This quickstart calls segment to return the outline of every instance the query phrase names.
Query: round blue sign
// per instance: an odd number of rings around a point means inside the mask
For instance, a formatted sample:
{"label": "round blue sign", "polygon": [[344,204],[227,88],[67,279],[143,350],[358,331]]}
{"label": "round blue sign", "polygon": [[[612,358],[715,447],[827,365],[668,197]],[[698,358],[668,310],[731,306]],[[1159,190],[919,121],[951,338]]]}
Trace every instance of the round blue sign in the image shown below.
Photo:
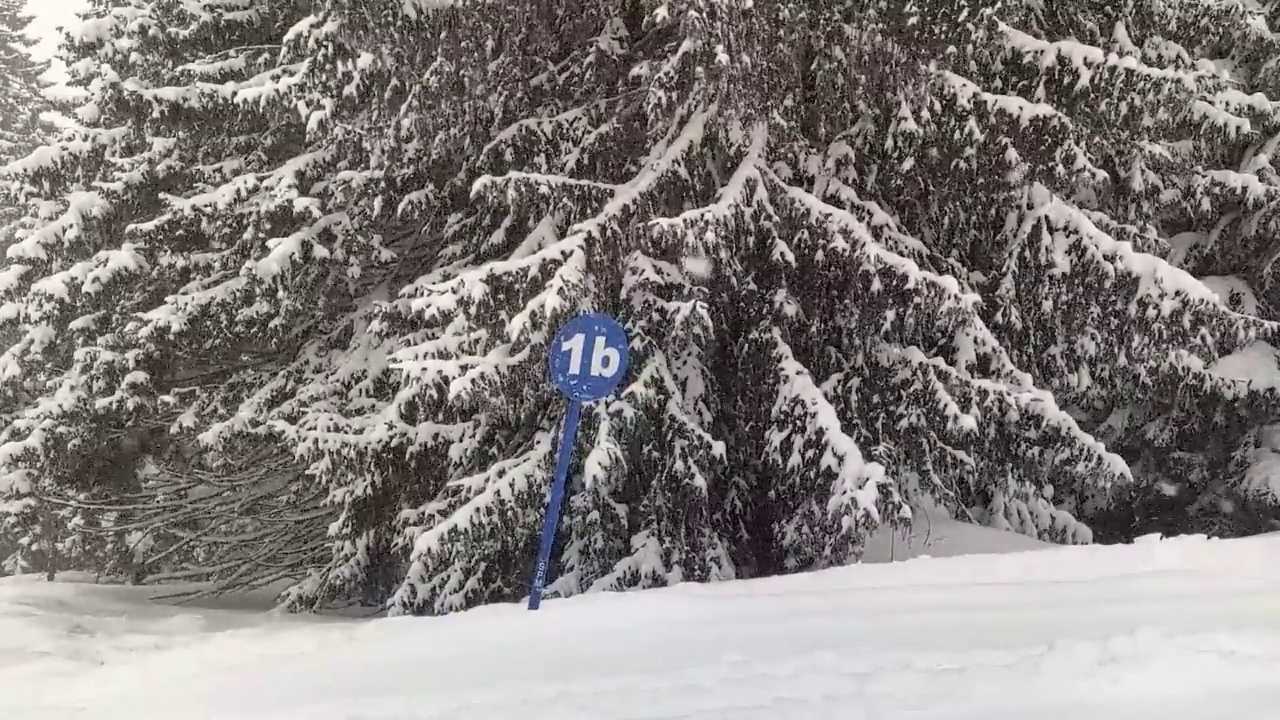
{"label": "round blue sign", "polygon": [[567,323],[554,338],[549,353],[550,374],[552,381],[563,394],[575,401],[593,401],[607,396],[617,387],[624,377],[627,369],[629,344],[624,329],[613,318],[600,314],[587,314],[575,318]]}

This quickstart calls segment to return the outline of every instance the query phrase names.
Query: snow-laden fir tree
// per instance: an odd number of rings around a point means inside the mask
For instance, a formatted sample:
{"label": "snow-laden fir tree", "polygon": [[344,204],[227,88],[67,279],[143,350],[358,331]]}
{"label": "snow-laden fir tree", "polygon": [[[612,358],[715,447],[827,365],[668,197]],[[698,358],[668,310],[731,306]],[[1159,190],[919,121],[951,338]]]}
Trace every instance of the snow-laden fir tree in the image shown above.
{"label": "snow-laden fir tree", "polygon": [[[26,3],[22,0],[1,0],[0,5],[0,70],[3,78],[0,82],[0,160],[4,164],[23,156],[42,143],[49,129],[48,123],[40,117],[50,106],[42,93],[44,84],[40,78],[48,68],[48,63],[35,59],[31,53],[38,41],[28,32],[33,17],[25,12]],[[6,223],[14,219],[13,208],[7,202],[1,219]]]}
{"label": "snow-laden fir tree", "polygon": [[[910,48],[945,48],[928,66],[933,82],[917,101],[905,96],[895,118],[885,109],[881,123],[906,128],[910,142],[884,142],[872,132],[861,132],[848,143],[866,165],[849,180],[861,194],[875,198],[985,297],[984,315],[1017,361],[1091,432],[1142,470],[1125,504],[1165,495],[1169,487],[1144,460],[1192,455],[1212,464],[1216,438],[1251,427],[1280,407],[1272,387],[1253,392],[1204,369],[1205,362],[1243,347],[1271,326],[1222,311],[1199,283],[1143,253],[1169,254],[1166,236],[1225,215],[1240,198],[1240,177],[1222,170],[1223,148],[1249,134],[1250,105],[1228,79],[1213,73],[1219,53],[1257,25],[1257,16],[1233,3],[1195,3],[1055,4],[1051,7],[962,3],[911,4],[885,22],[885,38]],[[1101,525],[1112,535],[1154,529],[1148,516],[1120,523],[1108,516]],[[1230,493],[1248,492],[1218,465],[1213,480]],[[1186,494],[1200,502],[1217,492],[1201,483]],[[1191,530],[1181,513],[1160,529]],[[874,95],[870,85],[833,97]],[[908,52],[901,57],[913,68],[922,52]],[[956,34],[951,27],[971,22],[971,32]],[[881,52],[873,62],[891,63],[894,54]]]}
{"label": "snow-laden fir tree", "polygon": [[[392,603],[401,611],[440,612],[523,594],[545,495],[559,413],[542,368],[549,334],[574,313],[595,309],[620,316],[633,337],[634,372],[619,396],[591,407],[557,554],[559,594],[809,569],[853,560],[869,528],[910,518],[913,499],[927,493],[973,519],[1065,542],[1090,536],[1067,511],[1130,476],[1124,462],[1086,434],[1043,386],[1097,406],[1188,387],[1183,404],[1234,397],[1202,367],[1271,328],[1224,309],[1204,286],[1158,258],[1162,207],[1122,197],[1115,170],[1154,143],[1171,145],[1168,176],[1191,171],[1236,122],[1215,78],[1073,40],[1034,7],[974,3],[880,4],[562,2],[526,4],[329,6],[310,26],[338,28],[325,39],[383,71],[381,137],[405,154],[375,167],[414,191],[399,206],[426,223],[394,275],[370,297],[372,322],[353,321],[346,351],[307,355],[288,376],[300,391],[268,414],[299,439],[342,507],[332,564],[299,588],[294,600],[305,603],[364,587],[390,554],[408,553],[411,566]],[[255,415],[271,404],[265,391],[248,406]]]}
{"label": "snow-laden fir tree", "polygon": [[306,481],[291,448],[259,426],[200,443],[210,417],[225,421],[246,393],[261,389],[307,342],[326,333],[360,279],[362,262],[378,252],[376,239],[353,220],[372,211],[349,200],[362,178],[341,178],[344,142],[338,132],[314,141],[319,105],[307,114],[306,71],[314,61],[286,35],[305,15],[301,3],[209,2],[95,2],[61,52],[80,97],[71,113],[80,125],[12,166],[21,183],[26,212],[4,270],[4,317],[21,332],[0,360],[4,381],[35,388],[34,397],[1,434],[0,458],[9,495],[55,513],[27,519],[31,535],[59,551],[59,566],[93,566],[140,576],[213,576],[227,586],[278,579],[323,560],[326,516],[319,487]]}
{"label": "snow-laden fir tree", "polygon": [[[1086,149],[1083,177],[1062,187],[1061,193],[1113,238],[1131,240],[1135,249],[1164,257],[1201,275],[1225,307],[1250,315],[1259,315],[1237,275],[1256,273],[1260,251],[1255,240],[1237,244],[1233,227],[1245,230],[1258,216],[1237,226],[1242,206],[1257,205],[1267,193],[1265,140],[1274,134],[1267,97],[1242,90],[1242,78],[1264,79],[1278,56],[1261,12],[1240,3],[1151,3],[1100,4],[1085,14],[1063,4],[1030,11],[1019,28],[1006,23],[1001,30],[1016,51],[1018,72],[989,78],[1066,116],[1059,127]],[[1181,320],[1183,343],[1192,343],[1192,357],[1168,356],[1133,324],[1147,325],[1144,315],[1178,316],[1178,307],[1131,304],[1123,294],[1114,300],[1122,313],[1098,319],[1098,305],[1106,306],[1107,289],[1076,281],[1079,259],[1054,257],[1030,260],[1038,276],[1048,267],[1064,280],[1056,292],[1026,281],[1025,268],[987,279],[998,302],[993,323],[1020,360],[1090,432],[1130,460],[1137,479],[1110,516],[1097,520],[1111,538],[1149,531],[1251,532],[1268,526],[1280,494],[1243,470],[1257,435],[1280,411],[1274,383],[1241,383],[1237,351],[1253,357],[1274,329],[1248,318],[1195,314]],[[1009,68],[1008,58],[976,64],[976,68]],[[1078,319],[1063,327],[1063,309],[1073,307]],[[1004,299],[1021,291],[1025,298],[1008,309]],[[1052,315],[1027,321],[1037,304]],[[1178,283],[1192,295],[1198,291],[1185,275]],[[1195,250],[1195,237],[1216,240]],[[946,206],[962,209],[964,198],[953,198]],[[1139,269],[1146,260],[1138,255],[1128,265]],[[1039,34],[1063,39],[1050,43],[1035,38]],[[1223,365],[1211,363],[1218,355],[1228,355]],[[1058,332],[1044,332],[1050,321]]]}
{"label": "snow-laden fir tree", "polygon": [[[0,449],[11,482],[64,503],[64,527],[109,524],[107,537],[237,579],[310,572],[286,598],[295,608],[347,597],[390,602],[396,612],[444,612],[525,594],[563,406],[545,378],[546,342],[563,322],[583,310],[615,314],[632,336],[632,374],[616,397],[588,406],[550,588],[559,595],[798,571],[851,562],[875,527],[909,522],[919,500],[938,499],[959,517],[1067,543],[1091,539],[1079,517],[1101,517],[1111,491],[1132,479],[1128,463],[1096,438],[1141,461],[1145,437],[1167,459],[1222,415],[1251,428],[1277,407],[1272,391],[1235,387],[1214,363],[1271,338],[1273,326],[1225,307],[1206,287],[1164,260],[1172,232],[1216,222],[1248,193],[1249,180],[1223,172],[1231,144],[1254,131],[1234,85],[1209,68],[1259,23],[1256,11],[1220,2],[1061,3],[653,0],[225,2],[136,2],[98,5],[86,36],[69,47],[87,129],[31,157],[26,232],[9,261],[6,315],[26,334],[5,355],[6,374],[43,388]],[[124,489],[81,480],[67,469],[125,425],[155,429]],[[257,514],[227,512],[248,497]]]}
{"label": "snow-laden fir tree", "polygon": [[[1156,221],[1168,242],[1165,251],[1169,259],[1197,275],[1229,307],[1243,313],[1275,320],[1276,294],[1273,271],[1276,258],[1274,209],[1277,177],[1271,161],[1280,134],[1275,105],[1280,45],[1271,29],[1277,20],[1275,7],[1227,3],[1189,7],[1193,14],[1172,25],[1151,9],[1130,21],[1127,32],[1116,41],[1142,44],[1145,54],[1186,52],[1181,65],[1210,76],[1211,102],[1193,101],[1192,116],[1226,121],[1214,144],[1205,146],[1196,171],[1145,181],[1147,200],[1164,206]],[[1273,340],[1259,339],[1209,367],[1210,373],[1226,382],[1231,390],[1197,398],[1195,392],[1180,394],[1191,402],[1167,403],[1158,395],[1114,409],[1097,433],[1132,456],[1139,489],[1114,508],[1121,528],[1221,534],[1249,533],[1280,527],[1276,507],[1280,494],[1280,473],[1275,465],[1277,409],[1273,398],[1278,370]],[[1162,33],[1171,35],[1180,45],[1163,44]],[[1225,109],[1231,114],[1219,117],[1215,108]]]}
{"label": "snow-laden fir tree", "polygon": [[[26,13],[24,0],[0,0],[0,168],[23,156],[48,139],[52,127],[41,116],[50,106],[42,94],[43,85],[41,77],[48,67],[47,63],[36,60],[30,53],[37,42],[28,32],[32,17]],[[27,570],[26,552],[19,552],[23,532],[13,519],[4,502],[0,499],[0,575]],[[11,192],[7,180],[0,174],[0,247],[6,247],[11,239],[10,224],[22,214]],[[7,418],[24,396],[20,390],[11,389],[0,394],[0,418]]]}

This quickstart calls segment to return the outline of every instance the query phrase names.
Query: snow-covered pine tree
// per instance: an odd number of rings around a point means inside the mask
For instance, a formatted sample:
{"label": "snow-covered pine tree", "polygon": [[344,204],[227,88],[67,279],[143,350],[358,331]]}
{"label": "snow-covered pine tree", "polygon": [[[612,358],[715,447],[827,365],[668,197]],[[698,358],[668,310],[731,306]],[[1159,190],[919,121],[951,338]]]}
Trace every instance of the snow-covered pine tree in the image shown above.
{"label": "snow-covered pine tree", "polygon": [[[1280,44],[1271,29],[1277,20],[1275,7],[1223,2],[1192,9],[1172,34],[1166,21],[1162,28],[1176,43],[1165,42],[1159,26],[1146,17],[1129,20],[1133,38],[1147,52],[1201,59],[1194,67],[1213,77],[1207,97],[1199,102],[1197,113],[1211,116],[1224,109],[1234,132],[1218,134],[1200,157],[1201,167],[1156,186],[1168,200],[1156,222],[1169,241],[1168,257],[1200,278],[1234,311],[1276,320],[1277,285],[1273,279],[1274,262],[1280,255],[1275,244],[1277,175],[1271,163],[1280,134],[1274,98],[1280,94]],[[1099,432],[1118,446],[1128,443],[1139,490],[1114,508],[1123,532],[1132,526],[1148,530],[1208,532],[1217,535],[1243,534],[1280,528],[1280,477],[1275,460],[1280,413],[1275,397],[1278,371],[1274,340],[1259,339],[1211,366],[1209,371],[1228,386],[1204,399],[1185,403],[1138,403],[1118,409]]]}
{"label": "snow-covered pine tree", "polygon": [[[47,139],[52,129],[49,123],[40,116],[50,107],[43,95],[41,77],[49,65],[32,57],[31,52],[37,41],[27,32],[33,17],[25,12],[26,3],[22,0],[0,0],[0,168],[23,156]],[[9,507],[3,499],[6,493],[0,490],[0,575],[28,570],[27,553],[19,552],[21,539],[25,535],[11,510],[18,510],[17,506]],[[10,224],[22,214],[6,180],[0,170],[0,247],[7,247],[11,239]],[[0,392],[0,422],[8,418],[22,398],[21,392],[9,389]],[[6,337],[0,333],[0,343]]]}
{"label": "snow-covered pine tree", "polygon": [[[290,447],[260,426],[232,416],[242,399],[269,384],[307,344],[329,332],[360,282],[363,263],[379,256],[377,236],[352,219],[377,213],[354,200],[365,176],[344,177],[342,152],[360,153],[358,137],[316,131],[324,105],[307,106],[310,67],[306,38],[288,34],[305,15],[303,3],[211,0],[185,3],[101,0],[92,3],[80,30],[61,49],[74,87],[82,90],[72,114],[81,125],[13,166],[23,182],[24,217],[4,268],[4,318],[21,331],[0,361],[5,382],[34,386],[37,395],[1,434],[0,458],[10,492],[57,510],[54,517],[32,518],[33,533],[59,549],[61,566],[88,565],[134,575],[213,577],[224,587],[270,582],[322,562],[326,554],[324,488],[308,482]],[[201,437],[213,420],[226,421],[220,433]]]}
{"label": "snow-covered pine tree", "polygon": [[[343,509],[333,564],[297,590],[299,604],[350,591],[397,545],[385,519],[398,510],[412,566],[393,603],[400,611],[439,612],[522,595],[543,504],[559,406],[543,378],[546,339],[571,314],[590,309],[613,312],[630,328],[637,358],[631,383],[618,398],[591,408],[557,560],[562,568],[553,592],[635,587],[821,567],[855,558],[867,529],[907,517],[920,492],[993,524],[1069,542],[1089,533],[1052,503],[1081,500],[1129,474],[1122,460],[1106,452],[1020,370],[987,319],[1014,339],[1050,346],[1094,316],[1128,317],[1142,363],[1155,367],[1182,353],[1212,356],[1219,349],[1194,333],[1170,332],[1192,321],[1231,350],[1260,328],[1220,309],[1200,285],[1130,243],[1155,237],[1062,198],[1103,181],[1079,131],[1063,114],[1029,97],[983,89],[967,77],[978,58],[1025,56],[1027,39],[986,7],[921,21],[918,10],[850,2],[824,5],[566,2],[419,7],[387,3],[360,14],[336,2],[313,24],[340,26],[347,53],[378,57],[387,92],[404,87],[379,131],[415,161],[386,172],[424,184],[400,206],[426,220],[409,262],[375,296],[372,323],[355,323],[347,350],[297,366],[316,402],[288,406]],[[1105,289],[1100,308],[1030,301],[1034,282],[1062,295],[1071,282]],[[1072,278],[1043,262],[1055,247],[1078,258]],[[968,34],[967,57],[950,56],[942,37],[959,26]],[[1046,324],[1042,334],[1020,338],[1017,316]],[[1100,125],[1109,106],[1104,97],[1090,110]],[[351,438],[339,443],[321,427],[341,427]],[[1150,303],[1171,312],[1147,317]]]}
{"label": "snow-covered pine tree", "polygon": [[[913,493],[924,492],[991,524],[1063,540],[1088,537],[1053,501],[1090,511],[1091,490],[1128,474],[1034,384],[1053,389],[1092,428],[1129,405],[1155,405],[1155,418],[1215,407],[1276,407],[1272,395],[1244,397],[1203,367],[1274,329],[1223,309],[1203,286],[1150,253],[1164,251],[1160,223],[1179,206],[1201,208],[1219,143],[1241,132],[1231,90],[1165,37],[1207,28],[1195,51],[1252,21],[1246,13],[1200,11],[1192,2],[1127,9],[1149,50],[1132,52],[1124,19],[1090,2],[1046,12],[1033,5],[953,2],[921,6],[872,3],[623,4],[587,2],[506,7],[422,9],[403,31],[441,41],[422,50],[425,71],[448,69],[451,101],[418,115],[425,141],[452,164],[436,176],[474,182],[472,198],[431,235],[448,241],[435,267],[383,308],[374,330],[406,346],[395,357],[411,379],[398,400],[445,423],[432,429],[431,501],[404,516],[415,544],[410,576],[395,601],[401,610],[436,612],[520,594],[541,504],[555,422],[549,390],[530,394],[549,331],[575,311],[599,308],[622,316],[635,338],[636,379],[620,398],[594,409],[562,539],[560,593],[817,567],[853,558],[866,528],[907,513]],[[360,485],[363,496],[411,496],[375,471]],[[1080,40],[1091,23],[1116,38],[1102,47]],[[447,186],[429,191],[437,207],[461,194]],[[392,27],[362,37],[399,44]],[[480,141],[457,127],[474,117]]]}
{"label": "snow-covered pine tree", "polygon": [[[926,57],[930,82],[888,81],[902,99],[898,106],[862,110],[858,132],[850,136],[845,182],[876,201],[985,301],[982,313],[1015,360],[1097,437],[1129,459],[1170,458],[1234,427],[1256,427],[1261,414],[1280,409],[1275,392],[1245,392],[1205,369],[1205,364],[1274,332],[1273,326],[1223,310],[1200,283],[1156,258],[1169,250],[1164,238],[1205,216],[1218,215],[1239,195],[1221,184],[1222,148],[1248,132],[1239,94],[1228,81],[1204,69],[1227,38],[1247,30],[1255,19],[1234,3],[1173,2],[1017,4],[942,2],[891,8],[858,30],[901,49],[898,54],[869,43],[868,65],[919,67]],[[881,85],[861,83],[824,97],[883,97]],[[840,82],[848,55],[834,47],[836,73],[816,84],[824,89]],[[1144,471],[1132,497],[1146,498],[1162,492]],[[1119,528],[1106,516],[1103,529],[1122,535],[1145,529],[1127,519]]]}
{"label": "snow-covered pine tree", "polygon": [[[88,131],[30,165],[32,193],[27,252],[12,259],[9,314],[28,334],[4,357],[16,375],[31,352],[74,360],[42,371],[45,397],[9,430],[6,463],[16,472],[47,470],[51,438],[76,449],[100,447],[109,422],[163,427],[173,452],[130,482],[146,507],[77,496],[64,474],[35,474],[75,510],[166,513],[199,484],[256,496],[269,509],[234,536],[211,534],[199,509],[148,541],[225,558],[227,571],[263,578],[263,537],[289,557],[265,556],[283,571],[314,570],[287,598],[295,608],[341,598],[389,599],[397,612],[443,612],[525,594],[562,406],[545,380],[546,343],[559,324],[584,309],[614,313],[633,337],[633,376],[617,397],[588,408],[551,590],[559,595],[812,569],[855,560],[870,529],[910,519],[917,500],[932,496],[960,516],[1068,543],[1091,535],[1074,517],[1131,474],[1088,430],[1130,452],[1167,417],[1264,416],[1275,401],[1265,392],[1240,392],[1205,367],[1272,334],[1273,326],[1223,308],[1206,288],[1159,258],[1176,217],[1197,223],[1229,206],[1236,181],[1218,173],[1226,141],[1245,134],[1241,105],[1226,81],[1201,67],[1225,38],[1245,36],[1256,15],[1216,2],[1040,3],[747,0],[327,1],[304,5],[238,2],[101,4],[89,36],[73,46]],[[137,256],[135,282],[54,297],[57,274],[98,261]],[[233,465],[248,456],[276,461],[273,481]],[[332,512],[328,560],[318,562],[314,535]],[[1107,434],[1134,407],[1143,420]],[[1177,453],[1180,435],[1166,434],[1161,456]],[[323,485],[300,476],[294,454]]]}
{"label": "snow-covered pine tree", "polygon": [[[1242,47],[1275,55],[1258,44],[1258,12],[1238,3],[1138,2],[1123,4],[1059,4],[1002,19],[1007,54],[974,66],[998,71],[970,73],[979,84],[1009,88],[1059,114],[1063,131],[1084,149],[1082,167],[1097,177],[1059,172],[1069,183],[1043,182],[1104,233],[1132,243],[1135,250],[1161,255],[1202,275],[1219,275],[1187,261],[1187,241],[1233,223],[1241,207],[1260,200],[1261,181],[1244,167],[1271,131],[1265,128],[1266,97],[1242,93],[1232,68]],[[1138,254],[1128,258],[1092,243],[1122,267],[1117,279],[1080,280],[1089,261],[1061,251],[1012,258],[1017,265],[992,279],[1003,287],[983,294],[998,298],[993,324],[1025,367],[1095,435],[1131,461],[1138,481],[1113,515],[1098,522],[1111,538],[1155,530],[1247,532],[1266,525],[1259,516],[1274,515],[1278,495],[1258,496],[1249,513],[1232,512],[1256,493],[1238,469],[1241,445],[1280,411],[1275,385],[1246,387],[1209,364],[1217,357],[1251,349],[1274,333],[1274,327],[1215,309],[1197,283]],[[1232,303],[1229,278],[1209,277],[1229,308],[1248,311],[1253,308]],[[1148,291],[1153,283],[1163,285],[1177,298],[1200,297],[1188,305]],[[1149,302],[1132,302],[1125,284],[1135,284]],[[1046,287],[1028,277],[1060,278]],[[1152,315],[1174,322],[1149,323]],[[1062,216],[1061,205],[1048,214]]]}
{"label": "snow-covered pine tree", "polygon": [[[50,124],[40,116],[51,107],[41,92],[45,84],[41,79],[50,64],[35,59],[30,53],[38,41],[27,32],[34,17],[26,13],[24,0],[0,0],[0,69],[3,79],[0,83],[0,167],[23,156],[43,142],[50,130]],[[15,219],[16,208],[6,201],[0,208],[0,223],[7,224]]]}

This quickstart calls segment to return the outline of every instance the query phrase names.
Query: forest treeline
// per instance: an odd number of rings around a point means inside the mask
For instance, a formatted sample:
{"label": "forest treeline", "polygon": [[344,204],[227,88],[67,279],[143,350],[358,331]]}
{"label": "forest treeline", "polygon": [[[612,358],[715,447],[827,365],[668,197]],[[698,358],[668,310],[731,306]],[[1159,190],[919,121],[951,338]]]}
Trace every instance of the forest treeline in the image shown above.
{"label": "forest treeline", "polygon": [[586,311],[617,316],[631,339],[630,373],[614,397],[587,405],[547,592],[560,596],[805,571],[855,562],[870,532],[909,525],[924,505],[940,504],[958,519],[1063,543],[1116,542],[1155,532],[1242,535],[1280,528],[1280,377],[1276,349],[1280,112],[1279,5],[1220,0],[94,0],[59,49],[67,87],[44,89],[17,0],[0,0],[0,220],[0,415],[0,562],[8,573],[86,570],[129,581],[203,580],[220,590],[287,584],[281,602],[297,611],[356,601],[427,615],[522,598],[528,587],[563,408],[546,376],[547,342],[564,321]]}

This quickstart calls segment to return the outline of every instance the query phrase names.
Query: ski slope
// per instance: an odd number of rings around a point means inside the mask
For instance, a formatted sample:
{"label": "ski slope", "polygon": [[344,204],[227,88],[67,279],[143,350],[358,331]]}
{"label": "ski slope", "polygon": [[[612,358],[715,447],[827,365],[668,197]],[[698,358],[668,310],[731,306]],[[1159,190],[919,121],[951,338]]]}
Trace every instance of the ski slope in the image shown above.
{"label": "ski slope", "polygon": [[[505,605],[447,617],[364,620],[280,616],[245,607],[193,608],[147,603],[148,590],[21,578],[0,581],[0,718],[28,720],[799,720],[1026,720],[1273,720],[1280,715],[1280,536],[1231,541],[1184,538],[1116,547],[1060,548],[871,564],[793,577],[548,601],[537,614]],[[999,550],[1007,537],[972,528],[962,542],[937,546],[940,553]]]}

